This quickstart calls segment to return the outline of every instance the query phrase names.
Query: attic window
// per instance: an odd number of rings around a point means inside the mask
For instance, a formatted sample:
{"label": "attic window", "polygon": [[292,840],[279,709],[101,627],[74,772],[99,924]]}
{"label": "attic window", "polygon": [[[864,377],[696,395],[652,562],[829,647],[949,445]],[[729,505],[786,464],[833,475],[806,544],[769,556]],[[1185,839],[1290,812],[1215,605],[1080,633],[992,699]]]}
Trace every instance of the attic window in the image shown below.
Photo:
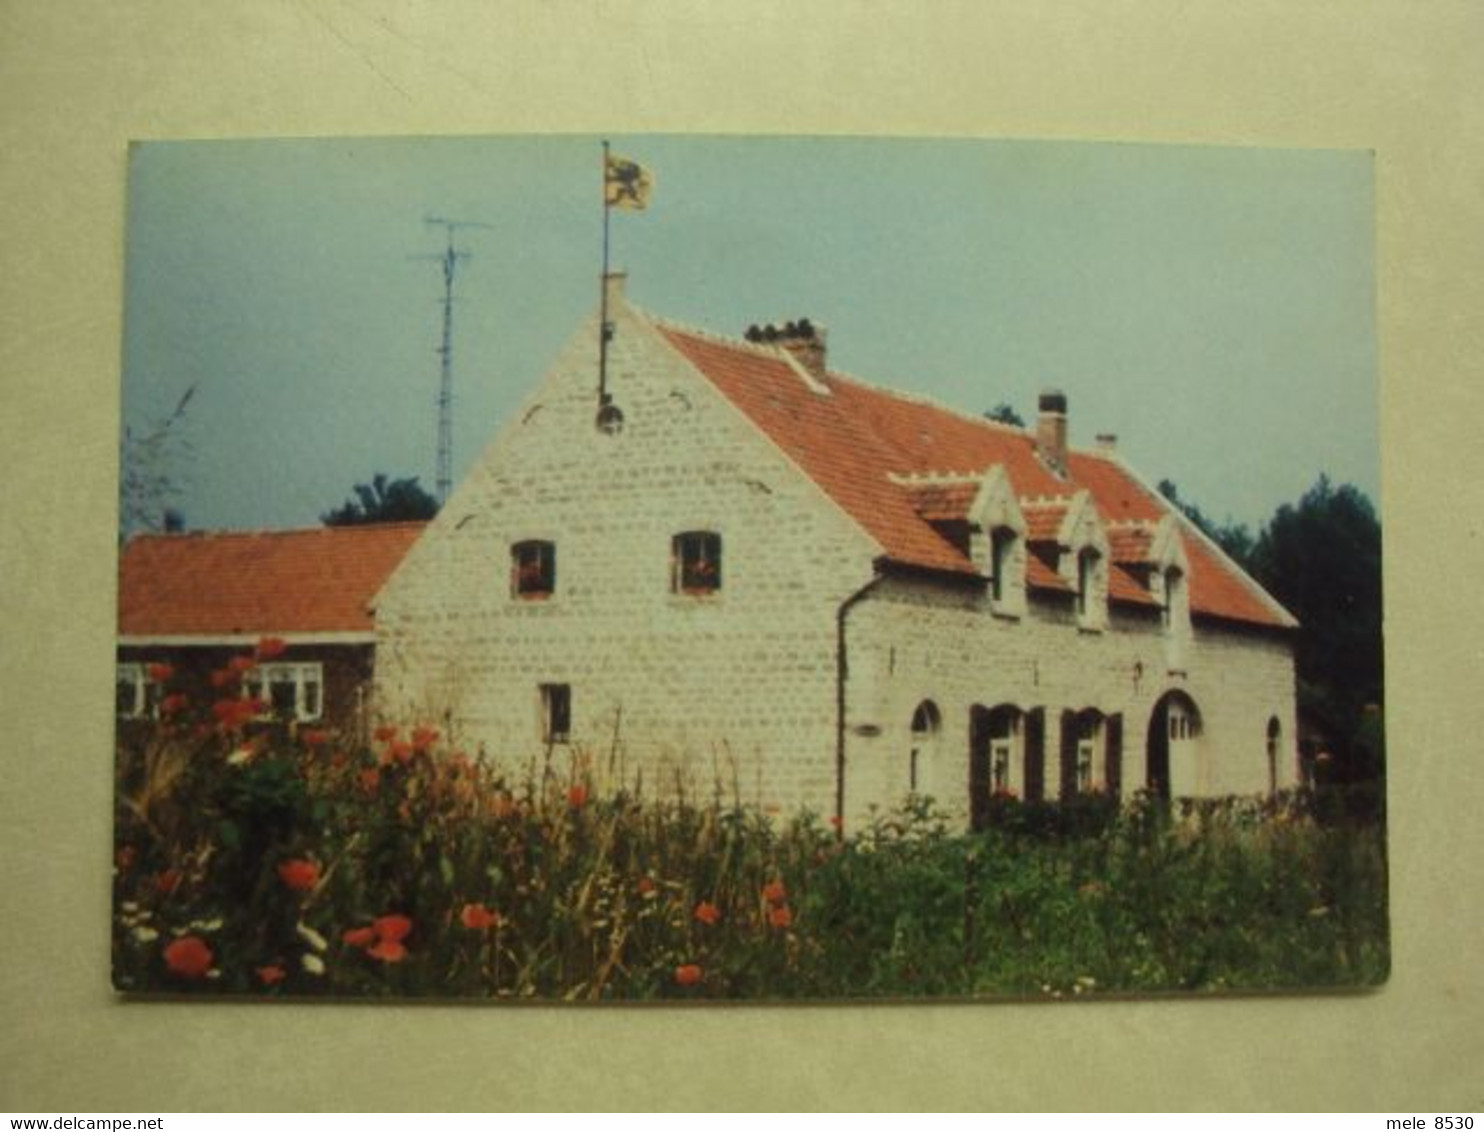
{"label": "attic window", "polygon": [[672,541],[672,591],[689,595],[702,595],[716,592],[721,587],[721,539],[718,533],[704,531],[694,531],[677,534]]}
{"label": "attic window", "polygon": [[555,584],[555,544],[545,541],[526,541],[513,545],[511,555],[512,595],[525,600],[543,600],[553,595]]}
{"label": "attic window", "polygon": [[1091,625],[1095,620],[1095,604],[1098,575],[1101,564],[1101,557],[1096,550],[1090,547],[1084,547],[1077,556],[1077,585],[1076,610],[1079,621],[1085,627]]}

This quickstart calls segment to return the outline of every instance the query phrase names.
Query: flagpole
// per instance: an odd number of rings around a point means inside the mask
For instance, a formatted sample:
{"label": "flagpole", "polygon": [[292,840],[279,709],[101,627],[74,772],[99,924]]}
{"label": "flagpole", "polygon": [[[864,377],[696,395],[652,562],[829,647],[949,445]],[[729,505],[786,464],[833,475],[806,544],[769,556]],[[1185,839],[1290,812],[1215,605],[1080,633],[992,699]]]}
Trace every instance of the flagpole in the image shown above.
{"label": "flagpole", "polygon": [[600,337],[599,360],[599,405],[601,409],[611,403],[606,388],[606,364],[608,345],[612,332],[608,314],[609,241],[609,226],[611,209],[608,202],[609,142],[605,139],[602,144],[603,150],[602,194],[603,208],[603,236],[602,269],[600,280]]}

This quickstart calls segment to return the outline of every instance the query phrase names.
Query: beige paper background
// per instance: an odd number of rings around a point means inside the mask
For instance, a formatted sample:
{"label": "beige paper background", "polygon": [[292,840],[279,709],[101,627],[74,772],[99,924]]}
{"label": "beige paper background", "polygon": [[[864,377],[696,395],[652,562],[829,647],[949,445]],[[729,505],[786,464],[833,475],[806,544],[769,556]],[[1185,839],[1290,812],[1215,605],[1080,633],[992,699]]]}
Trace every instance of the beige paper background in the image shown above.
{"label": "beige paper background", "polygon": [[[271,0],[218,5],[194,0],[13,2],[0,6],[1,476],[0,584],[0,1108],[51,1111],[280,1108],[1070,1107],[1484,1109],[1484,941],[1481,713],[1481,369],[1484,5],[1423,0],[1353,3],[1196,0],[934,3],[690,3]],[[1393,815],[1394,979],[1379,993],[1354,997],[1002,1006],[614,1009],[120,1004],[107,983],[113,577],[125,145],[130,138],[506,132],[551,130],[937,133],[1376,150]]]}

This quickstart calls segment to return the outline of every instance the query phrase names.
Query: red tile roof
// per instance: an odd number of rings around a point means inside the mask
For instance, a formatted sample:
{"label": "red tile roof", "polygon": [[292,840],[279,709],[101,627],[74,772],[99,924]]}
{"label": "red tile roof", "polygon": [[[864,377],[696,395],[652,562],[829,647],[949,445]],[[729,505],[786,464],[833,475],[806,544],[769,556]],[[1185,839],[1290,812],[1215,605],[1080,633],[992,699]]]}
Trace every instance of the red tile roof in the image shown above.
{"label": "red tile roof", "polygon": [[[937,488],[899,481],[904,476],[981,474],[997,464],[1003,467],[1026,515],[1029,541],[1054,537],[1072,492],[1085,487],[1105,524],[1136,520],[1153,523],[1168,513],[1168,505],[1114,459],[1104,454],[1070,452],[1066,479],[1057,475],[1040,460],[1032,432],[962,414],[831,373],[823,379],[827,394],[811,387],[778,349],[746,344],[658,322],[654,323],[672,346],[749,418],[879,545],[885,557],[900,563],[958,574],[976,574],[974,564],[933,528],[932,520],[959,518],[973,496],[953,485]],[[1256,593],[1254,584],[1187,530],[1181,531],[1190,564],[1189,592],[1194,613],[1269,626],[1289,626],[1292,621]],[[1154,600],[1135,576],[1115,567],[1110,573],[1110,597],[1149,606]],[[1066,591],[1067,584],[1033,553],[1028,556],[1027,583],[1033,587]]]}
{"label": "red tile roof", "polygon": [[120,560],[119,629],[120,636],[225,636],[269,634],[372,632],[369,603],[425,527],[424,523],[397,523],[267,532],[224,532],[137,536],[125,546]]}

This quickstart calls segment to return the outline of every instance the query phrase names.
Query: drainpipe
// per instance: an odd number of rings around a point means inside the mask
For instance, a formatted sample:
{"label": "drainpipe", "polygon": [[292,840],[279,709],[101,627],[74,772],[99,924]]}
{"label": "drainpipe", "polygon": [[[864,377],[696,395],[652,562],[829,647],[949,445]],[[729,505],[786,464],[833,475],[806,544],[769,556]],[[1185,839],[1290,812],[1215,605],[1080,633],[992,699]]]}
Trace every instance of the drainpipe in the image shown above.
{"label": "drainpipe", "polygon": [[845,599],[838,608],[836,619],[837,637],[837,669],[836,692],[837,708],[835,822],[837,839],[844,837],[844,815],[846,756],[846,682],[848,674],[846,639],[846,623],[848,612],[884,580],[878,572],[874,577]]}

